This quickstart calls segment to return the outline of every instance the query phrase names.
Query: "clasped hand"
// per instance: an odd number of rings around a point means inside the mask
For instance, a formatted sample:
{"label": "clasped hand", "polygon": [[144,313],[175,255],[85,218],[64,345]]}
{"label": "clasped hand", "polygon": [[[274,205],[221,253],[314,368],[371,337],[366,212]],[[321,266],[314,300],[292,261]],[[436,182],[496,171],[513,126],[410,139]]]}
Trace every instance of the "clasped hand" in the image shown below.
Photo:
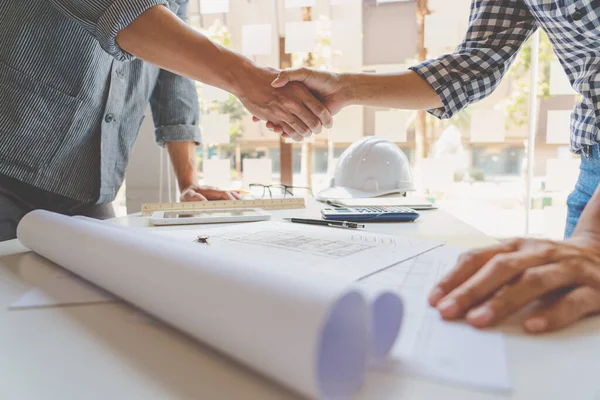
{"label": "clasped hand", "polygon": [[321,133],[322,127],[331,128],[333,120],[331,112],[320,100],[316,98],[306,86],[298,82],[294,82],[282,87],[271,86],[278,76],[280,72],[270,68],[258,68],[250,79],[246,79],[244,91],[238,97],[246,108],[253,114],[255,121],[261,120],[270,121],[281,129],[279,133],[283,133],[294,140],[300,141],[314,133]]}
{"label": "clasped hand", "polygon": [[488,248],[469,252],[460,257],[456,268],[443,279],[432,291],[429,298],[430,304],[438,309],[443,319],[452,320],[465,317],[468,323],[478,328],[484,328],[494,325],[528,305],[537,302],[537,308],[524,319],[524,329],[531,333],[540,333],[560,329],[588,315],[600,312],[600,240],[584,235],[561,242],[530,239],[516,239]]}
{"label": "clasped hand", "polygon": [[289,137],[299,142],[305,137],[310,136],[310,130],[316,133],[320,133],[321,127],[331,128],[333,120],[332,116],[341,110],[345,105],[345,99],[338,74],[304,68],[283,71],[269,70],[267,86],[278,96],[283,99],[275,108],[278,113],[274,118],[265,110],[256,110],[247,105],[247,107],[254,115],[253,119],[256,123],[261,120],[267,121],[267,128],[284,137]]}

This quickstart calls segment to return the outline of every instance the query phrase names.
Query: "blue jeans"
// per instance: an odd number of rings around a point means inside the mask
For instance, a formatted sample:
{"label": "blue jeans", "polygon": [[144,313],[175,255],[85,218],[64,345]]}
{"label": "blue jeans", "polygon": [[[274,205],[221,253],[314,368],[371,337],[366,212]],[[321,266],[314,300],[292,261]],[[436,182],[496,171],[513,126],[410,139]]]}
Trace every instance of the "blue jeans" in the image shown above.
{"label": "blue jeans", "polygon": [[569,196],[567,202],[568,210],[565,233],[565,239],[571,237],[583,210],[593,195],[600,181],[600,156],[597,144],[592,149],[592,153],[589,159],[581,156],[580,174],[574,190]]}

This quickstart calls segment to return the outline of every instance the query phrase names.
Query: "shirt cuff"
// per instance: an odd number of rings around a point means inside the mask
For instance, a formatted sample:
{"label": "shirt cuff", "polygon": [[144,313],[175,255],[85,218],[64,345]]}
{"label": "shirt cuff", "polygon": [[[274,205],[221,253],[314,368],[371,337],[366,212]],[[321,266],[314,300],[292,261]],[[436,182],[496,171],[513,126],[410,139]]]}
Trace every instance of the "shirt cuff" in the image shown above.
{"label": "shirt cuff", "polygon": [[145,11],[148,9],[158,5],[170,5],[166,0],[116,0],[111,4],[98,21],[96,29],[96,36],[102,48],[109,54],[119,61],[129,61],[134,59],[134,56],[122,50],[116,42],[116,37],[119,31],[125,28]]}
{"label": "shirt cuff", "polygon": [[156,142],[159,146],[164,147],[166,142],[175,142],[194,141],[197,145],[201,144],[201,140],[200,127],[193,125],[173,125],[169,126],[163,126],[155,129]]}
{"label": "shirt cuff", "polygon": [[465,83],[452,78],[449,73],[450,69],[448,60],[440,59],[427,61],[409,68],[416,73],[429,84],[438,95],[443,105],[439,108],[427,110],[427,112],[441,119],[446,119],[450,118],[463,109],[470,103],[465,88]]}

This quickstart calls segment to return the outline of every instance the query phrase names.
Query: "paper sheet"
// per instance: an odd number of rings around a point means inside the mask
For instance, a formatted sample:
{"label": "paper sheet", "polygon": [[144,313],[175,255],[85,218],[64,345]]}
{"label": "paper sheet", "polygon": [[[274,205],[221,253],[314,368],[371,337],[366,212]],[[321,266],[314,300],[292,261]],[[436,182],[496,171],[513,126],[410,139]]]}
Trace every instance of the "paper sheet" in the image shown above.
{"label": "paper sheet", "polygon": [[403,206],[418,209],[429,209],[434,207],[432,203],[424,197],[412,196],[405,197],[403,196],[385,196],[381,197],[362,199],[346,199],[336,200],[336,203],[351,207],[366,206]]}
{"label": "paper sheet", "polygon": [[[308,268],[300,274],[290,274],[280,259],[276,264],[268,257],[258,260],[246,256],[244,246],[193,246],[143,231],[115,227],[81,218],[73,218],[38,210],[25,215],[18,227],[17,236],[23,245],[85,279],[111,292],[154,316],[247,365],[258,372],[307,397],[318,399],[349,399],[362,385],[373,342],[371,326],[389,329],[371,311],[387,305],[371,305],[363,289],[323,270],[316,274]],[[381,337],[394,338],[396,334],[379,330]]]}
{"label": "paper sheet", "polygon": [[430,290],[443,274],[453,267],[462,249],[442,247],[362,280],[365,285],[389,289],[395,288],[396,292],[402,296],[405,310],[401,333],[391,353],[392,365],[385,368],[388,373],[413,373],[430,378],[457,384],[483,389],[505,391],[511,388],[504,338],[500,333],[477,330],[463,323],[450,323],[442,321],[437,312],[427,305],[426,298]]}
{"label": "paper sheet", "polygon": [[152,233],[177,239],[192,247],[199,247],[194,241],[199,235],[209,235],[211,248],[224,250],[233,249],[244,255],[244,259],[255,262],[268,262],[279,266],[279,270],[295,274],[302,274],[308,272],[336,274],[343,281],[352,282],[428,251],[444,243],[437,241],[390,235],[369,233],[362,231],[348,230],[289,223],[267,221],[263,222],[215,228],[208,226],[199,226],[197,230],[153,230]]}

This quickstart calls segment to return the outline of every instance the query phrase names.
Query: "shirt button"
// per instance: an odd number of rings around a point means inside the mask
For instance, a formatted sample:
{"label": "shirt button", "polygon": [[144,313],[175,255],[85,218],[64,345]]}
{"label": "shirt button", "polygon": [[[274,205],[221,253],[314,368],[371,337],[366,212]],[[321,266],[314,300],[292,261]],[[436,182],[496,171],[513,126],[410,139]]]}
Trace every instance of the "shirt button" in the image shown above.
{"label": "shirt button", "polygon": [[122,68],[118,68],[116,71],[117,76],[122,78],[124,76],[124,72]]}
{"label": "shirt button", "polygon": [[106,114],[105,119],[104,117],[105,121],[105,122],[110,123],[114,121],[114,119],[115,119],[113,114],[111,113],[108,114]]}
{"label": "shirt button", "polygon": [[575,21],[578,21],[582,19],[584,15],[584,13],[581,9],[577,9],[572,15],[572,19]]}

